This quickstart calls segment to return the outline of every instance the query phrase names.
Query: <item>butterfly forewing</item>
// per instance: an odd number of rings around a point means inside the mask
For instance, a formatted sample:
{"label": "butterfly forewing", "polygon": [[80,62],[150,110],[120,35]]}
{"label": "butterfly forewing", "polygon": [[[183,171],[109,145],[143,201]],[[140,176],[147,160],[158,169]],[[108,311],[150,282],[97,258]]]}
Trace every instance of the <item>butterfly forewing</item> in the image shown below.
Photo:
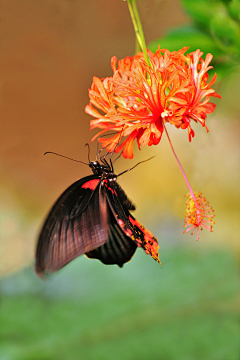
{"label": "butterfly forewing", "polygon": [[106,195],[101,189],[100,184],[100,180],[96,175],[92,175],[79,180],[71,185],[60,197],[54,205],[45,222],[39,238],[36,255],[36,272],[40,275],[48,271],[52,272],[58,270],[78,256],[95,248],[100,246],[108,240],[108,231],[107,229],[108,217]]}

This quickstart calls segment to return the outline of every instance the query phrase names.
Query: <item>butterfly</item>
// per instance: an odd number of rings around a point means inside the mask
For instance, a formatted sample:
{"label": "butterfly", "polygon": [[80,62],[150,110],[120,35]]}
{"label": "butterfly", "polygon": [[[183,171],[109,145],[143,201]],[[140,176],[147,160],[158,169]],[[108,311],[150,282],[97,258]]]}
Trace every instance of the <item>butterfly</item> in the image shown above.
{"label": "butterfly", "polygon": [[128,198],[124,191],[117,182],[117,177],[132,169],[129,169],[117,175],[114,172],[112,163],[110,158],[110,164],[103,156],[97,161],[93,161],[88,164],[91,169],[93,174],[78,180],[68,187],[57,200],[50,211],[41,230],[37,244],[35,269],[37,274],[41,277],[47,273],[51,273],[58,270],[80,255],[84,254],[89,258],[99,259],[104,264],[115,264],[121,267],[132,258],[138,246],[141,247],[157,261],[161,264],[158,255],[158,240],[132,216],[129,211],[134,210],[135,206]]}

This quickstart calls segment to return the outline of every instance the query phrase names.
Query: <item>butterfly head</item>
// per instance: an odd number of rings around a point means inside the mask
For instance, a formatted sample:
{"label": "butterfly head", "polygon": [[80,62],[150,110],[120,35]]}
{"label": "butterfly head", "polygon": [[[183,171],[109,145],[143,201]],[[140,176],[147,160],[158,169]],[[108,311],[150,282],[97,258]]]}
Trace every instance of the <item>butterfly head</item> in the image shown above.
{"label": "butterfly head", "polygon": [[113,172],[113,170],[106,160],[102,164],[97,161],[94,161],[89,163],[89,166],[92,170],[94,174],[99,175],[108,174],[112,174]]}

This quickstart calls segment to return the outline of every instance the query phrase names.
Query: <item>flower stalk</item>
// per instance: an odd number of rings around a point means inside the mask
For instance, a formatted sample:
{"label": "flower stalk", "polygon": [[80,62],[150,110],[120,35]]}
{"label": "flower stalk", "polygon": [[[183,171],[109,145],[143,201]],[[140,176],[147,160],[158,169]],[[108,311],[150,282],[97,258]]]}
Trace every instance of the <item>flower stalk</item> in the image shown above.
{"label": "flower stalk", "polygon": [[179,159],[178,158],[174,149],[168,133],[165,123],[164,119],[163,122],[164,129],[165,131],[170,145],[176,160],[179,166],[185,180],[191,194],[194,200],[196,200],[195,195],[191,187],[187,177],[181,164]]}
{"label": "flower stalk", "polygon": [[213,209],[209,206],[209,204],[206,200],[206,198],[202,198],[202,193],[199,192],[197,193],[193,191],[179,159],[176,154],[174,149],[166,127],[164,119],[163,115],[163,126],[173,153],[182,173],[188,187],[190,193],[186,195],[189,198],[186,204],[185,221],[185,226],[190,225],[188,229],[184,231],[184,234],[188,232],[189,230],[193,230],[192,235],[197,228],[197,242],[199,238],[199,229],[204,228],[212,232],[212,225],[216,223],[212,221],[214,216],[215,217]]}

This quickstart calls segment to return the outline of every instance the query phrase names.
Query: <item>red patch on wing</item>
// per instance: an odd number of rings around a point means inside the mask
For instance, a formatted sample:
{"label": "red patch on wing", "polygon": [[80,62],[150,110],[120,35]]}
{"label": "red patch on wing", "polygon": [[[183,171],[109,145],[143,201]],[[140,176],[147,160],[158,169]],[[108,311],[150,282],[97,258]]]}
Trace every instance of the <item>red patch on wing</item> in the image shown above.
{"label": "red patch on wing", "polygon": [[116,190],[107,185],[108,181],[105,179],[104,181],[105,187],[109,190],[114,194],[117,196],[117,192],[115,191]]}
{"label": "red patch on wing", "polygon": [[136,226],[144,235],[144,242],[143,242],[139,239],[134,239],[137,243],[138,246],[143,248],[147,254],[150,254],[157,262],[161,264],[160,260],[159,259],[158,251],[159,247],[157,239],[156,239],[150,231],[146,229],[135,219],[134,219],[130,216],[129,215],[129,220],[133,226]]}
{"label": "red patch on wing", "polygon": [[92,179],[94,180],[90,180],[84,183],[81,187],[87,189],[94,190],[96,188],[100,181],[100,179]]}

